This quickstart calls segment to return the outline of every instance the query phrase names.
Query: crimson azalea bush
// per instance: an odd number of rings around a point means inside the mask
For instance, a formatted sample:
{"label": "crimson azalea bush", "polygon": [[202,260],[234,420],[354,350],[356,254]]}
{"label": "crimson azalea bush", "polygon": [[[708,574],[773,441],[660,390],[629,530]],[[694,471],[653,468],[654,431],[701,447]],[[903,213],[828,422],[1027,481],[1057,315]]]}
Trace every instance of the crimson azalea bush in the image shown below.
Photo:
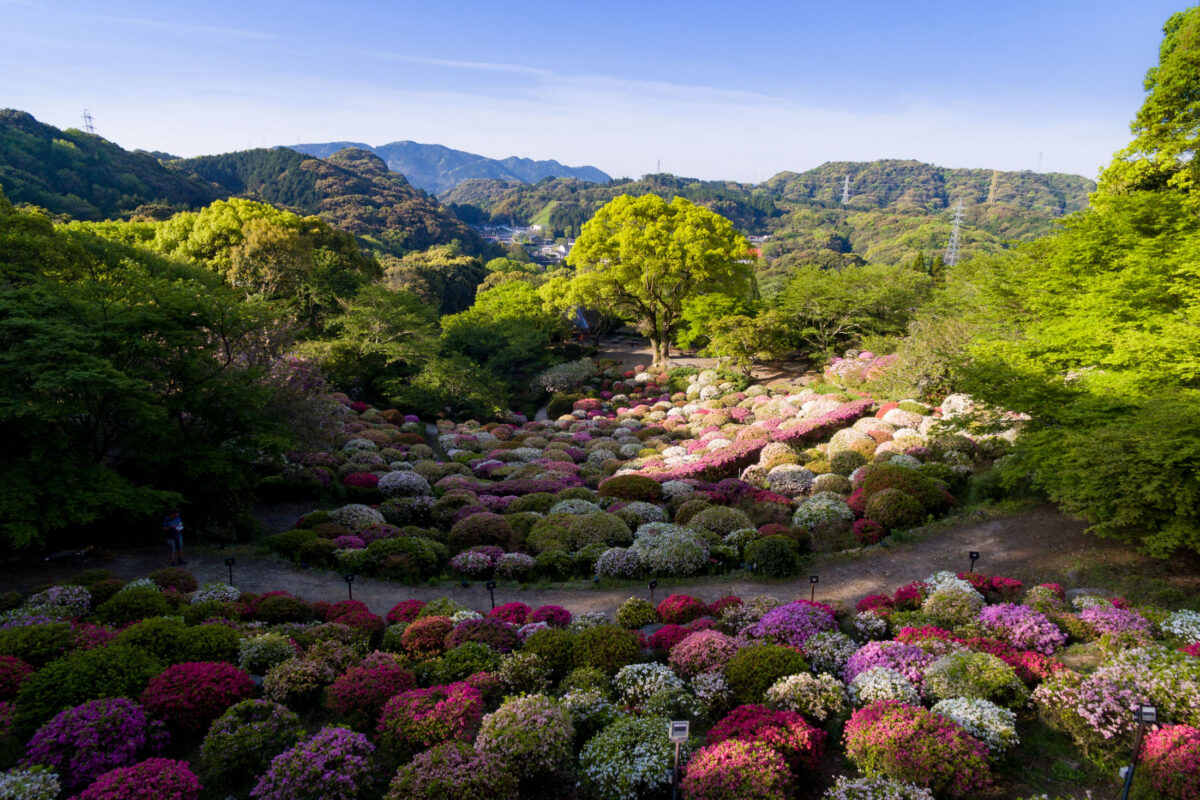
{"label": "crimson azalea bush", "polygon": [[771,747],[760,741],[737,739],[727,739],[700,749],[688,762],[681,787],[685,800],[784,800],[792,796],[792,775],[783,757]]}
{"label": "crimson azalea bush", "polygon": [[570,623],[572,616],[568,610],[560,606],[554,605],[546,605],[538,608],[531,612],[528,617],[527,622],[532,623],[545,622],[548,626],[556,628],[564,628]]}
{"label": "crimson azalea bush", "polygon": [[197,800],[201,788],[199,780],[189,767],[187,762],[160,758],[153,758],[131,766],[118,768],[103,774],[90,786],[77,796],[75,800],[180,800]]}
{"label": "crimson azalea bush", "polygon": [[28,664],[18,657],[10,655],[0,655],[0,701],[10,700],[15,697],[22,683],[30,677],[34,671],[33,665]]}
{"label": "crimson azalea bush", "polygon": [[142,702],[153,717],[163,720],[171,730],[184,735],[196,735],[204,732],[215,719],[230,706],[253,695],[254,683],[246,672],[224,662],[189,662],[170,667],[152,680],[142,694]]}
{"label": "crimson azalea bush", "polygon": [[414,658],[427,658],[439,655],[446,649],[446,638],[454,628],[454,623],[446,616],[428,616],[414,621],[406,627],[401,637],[401,644],[407,653]]}
{"label": "crimson azalea bush", "polygon": [[266,773],[260,778],[250,795],[256,800],[355,800],[373,784],[373,766],[371,758],[375,748],[365,736],[340,727],[326,727],[315,735],[275,757]]}
{"label": "crimson azalea bush", "polygon": [[986,746],[968,734],[958,725],[926,709],[887,700],[875,702],[853,713],[845,728],[844,739],[847,757],[864,773],[872,777],[887,777],[929,788],[936,795],[954,798],[976,796],[989,791],[993,781]]}
{"label": "crimson azalea bush", "polygon": [[397,603],[390,609],[386,616],[386,621],[390,624],[395,624],[401,622],[410,622],[414,621],[421,610],[426,604],[424,601],[417,599],[408,599]]}
{"label": "crimson azalea bush", "polygon": [[695,619],[708,615],[709,611],[707,604],[697,598],[684,594],[672,594],[658,604],[656,611],[662,622],[667,624],[684,625]]}
{"label": "crimson azalea bush", "polygon": [[326,706],[335,713],[347,716],[357,728],[373,726],[384,704],[394,696],[415,687],[415,677],[412,671],[403,667],[396,659],[387,654],[377,653],[359,665],[351,668],[335,680],[326,690]]}
{"label": "crimson azalea bush", "polygon": [[383,708],[377,728],[381,743],[393,750],[403,752],[420,750],[451,740],[470,741],[482,718],[484,706],[482,695],[479,690],[465,682],[456,682],[449,685],[406,691],[391,698]]}
{"label": "crimson azalea bush", "polygon": [[523,625],[528,621],[531,610],[530,606],[524,603],[514,601],[497,606],[490,612],[489,616],[517,626]]}
{"label": "crimson azalea bush", "polygon": [[674,624],[667,624],[659,628],[649,637],[648,642],[651,648],[661,652],[669,652],[680,642],[692,632],[687,628]]}
{"label": "crimson azalea bush", "polygon": [[1200,800],[1200,729],[1186,725],[1168,725],[1147,734],[1141,753],[1141,764],[1147,780],[1154,789],[1172,800]]}
{"label": "crimson azalea bush", "polygon": [[775,750],[786,760],[790,768],[816,770],[824,754],[825,732],[809,724],[799,713],[783,710],[772,710],[760,705],[748,704],[737,707],[710,729],[707,739],[709,746],[728,739],[738,739],[750,742],[760,742]]}
{"label": "crimson azalea bush", "polygon": [[445,638],[445,645],[448,650],[468,642],[479,642],[500,653],[511,652],[519,640],[517,633],[510,625],[499,619],[491,618],[466,620],[458,624]]}
{"label": "crimson azalea bush", "polygon": [[106,698],[91,701],[63,711],[37,730],[27,745],[24,763],[28,765],[45,765],[56,772],[65,788],[72,789],[89,783],[110,770],[131,765],[147,755],[155,755],[161,751],[168,738],[162,723],[150,719],[143,707],[126,698]]}

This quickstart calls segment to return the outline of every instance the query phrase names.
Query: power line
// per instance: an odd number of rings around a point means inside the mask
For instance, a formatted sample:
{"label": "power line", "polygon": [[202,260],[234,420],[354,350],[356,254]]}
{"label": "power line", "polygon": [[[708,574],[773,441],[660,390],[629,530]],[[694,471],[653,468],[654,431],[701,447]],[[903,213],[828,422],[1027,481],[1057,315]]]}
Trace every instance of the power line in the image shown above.
{"label": "power line", "polygon": [[963,203],[960,197],[955,207],[955,215],[950,239],[944,257],[944,261],[947,265],[952,266],[956,264],[959,256],[960,232],[963,213]]}
{"label": "power line", "polygon": [[82,117],[85,131],[90,134],[94,134],[93,118],[89,110],[85,108],[83,111]]}
{"label": "power line", "polygon": [[843,205],[848,203],[850,198],[849,193],[850,188],[849,183],[849,177],[847,174],[844,179],[841,202]]}

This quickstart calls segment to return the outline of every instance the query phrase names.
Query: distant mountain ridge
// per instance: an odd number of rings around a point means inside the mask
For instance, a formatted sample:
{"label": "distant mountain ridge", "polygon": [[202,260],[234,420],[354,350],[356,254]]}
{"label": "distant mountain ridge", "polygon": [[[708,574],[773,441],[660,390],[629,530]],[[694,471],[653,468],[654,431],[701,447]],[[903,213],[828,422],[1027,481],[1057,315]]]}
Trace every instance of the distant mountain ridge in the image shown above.
{"label": "distant mountain ridge", "polygon": [[607,183],[612,177],[592,166],[571,167],[554,160],[535,160],[517,157],[495,159],[435,144],[424,144],[411,141],[397,141],[375,147],[363,143],[342,141],[337,142],[285,145],[289,149],[324,159],[340,150],[351,148],[368,151],[380,156],[392,171],[401,173],[414,186],[433,194],[440,194],[469,179],[486,179],[535,183],[547,177],[566,177],[594,183]]}

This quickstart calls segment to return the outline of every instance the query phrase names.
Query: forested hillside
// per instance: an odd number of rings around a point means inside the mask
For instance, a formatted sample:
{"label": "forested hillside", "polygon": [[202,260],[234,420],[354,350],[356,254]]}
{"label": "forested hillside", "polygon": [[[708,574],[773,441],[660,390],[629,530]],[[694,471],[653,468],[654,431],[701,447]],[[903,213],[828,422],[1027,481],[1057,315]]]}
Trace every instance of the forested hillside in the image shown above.
{"label": "forested hillside", "polygon": [[337,142],[301,144],[287,147],[293,150],[320,158],[327,158],[340,150],[351,148],[369,151],[382,158],[390,169],[403,174],[414,186],[433,193],[447,191],[467,180],[478,179],[512,180],[531,183],[547,177],[566,177],[600,183],[610,180],[610,176],[593,166],[570,167],[553,160],[537,160],[515,157],[495,159],[435,144],[424,144],[411,141],[398,141],[374,147],[361,142]]}

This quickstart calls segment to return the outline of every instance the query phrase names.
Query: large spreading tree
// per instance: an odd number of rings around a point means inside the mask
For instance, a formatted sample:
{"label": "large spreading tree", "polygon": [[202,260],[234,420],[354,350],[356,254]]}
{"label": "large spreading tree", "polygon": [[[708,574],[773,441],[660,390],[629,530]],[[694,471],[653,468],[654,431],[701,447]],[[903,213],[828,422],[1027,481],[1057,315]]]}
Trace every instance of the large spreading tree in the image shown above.
{"label": "large spreading tree", "polygon": [[637,197],[621,195],[602,207],[584,227],[567,260],[577,271],[569,286],[570,300],[636,322],[652,343],[655,366],[667,364],[669,340],[682,321],[685,300],[711,292],[738,297],[752,293],[753,277],[748,241],[723,217],[677,196],[670,204],[654,194]]}

